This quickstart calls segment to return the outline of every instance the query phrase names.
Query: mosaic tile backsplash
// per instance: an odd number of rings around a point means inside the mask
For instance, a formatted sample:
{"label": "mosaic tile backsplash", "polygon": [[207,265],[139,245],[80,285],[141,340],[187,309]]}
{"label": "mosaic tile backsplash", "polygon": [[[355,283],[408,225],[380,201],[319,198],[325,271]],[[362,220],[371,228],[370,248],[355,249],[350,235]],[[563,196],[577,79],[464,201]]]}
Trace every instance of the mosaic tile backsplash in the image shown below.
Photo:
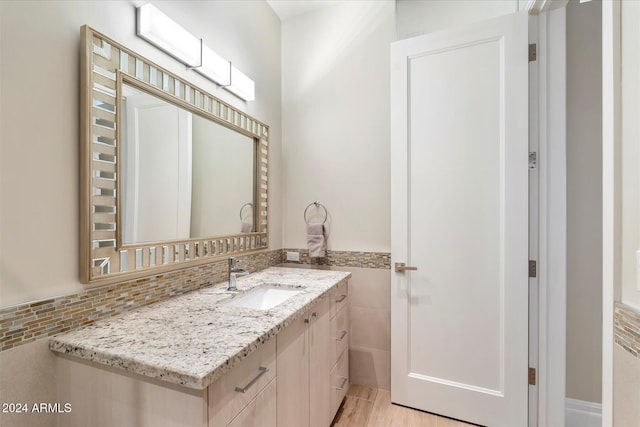
{"label": "mosaic tile backsplash", "polygon": [[640,359],[640,311],[621,303],[617,302],[615,305],[614,318],[614,342],[636,357]]}
{"label": "mosaic tile backsplash", "polygon": [[[0,309],[0,352],[43,338],[85,326],[94,322],[196,290],[227,280],[227,260],[223,259],[212,263],[170,272],[121,283],[92,288],[80,293],[17,305]],[[377,268],[390,269],[390,253],[335,251],[328,251],[326,258],[309,258],[307,250],[293,249],[301,254],[301,264],[313,264],[349,267]],[[284,262],[286,250],[273,250],[238,256],[243,268],[247,268],[251,272],[256,272]]]}
{"label": "mosaic tile backsplash", "polygon": [[321,265],[329,265],[339,267],[357,267],[366,268],[387,269],[391,268],[391,253],[373,252],[334,251],[328,250],[326,256],[321,258],[310,258],[308,250],[294,249],[282,249],[282,262],[292,262],[286,260],[286,251],[294,251],[300,253],[300,264]]}

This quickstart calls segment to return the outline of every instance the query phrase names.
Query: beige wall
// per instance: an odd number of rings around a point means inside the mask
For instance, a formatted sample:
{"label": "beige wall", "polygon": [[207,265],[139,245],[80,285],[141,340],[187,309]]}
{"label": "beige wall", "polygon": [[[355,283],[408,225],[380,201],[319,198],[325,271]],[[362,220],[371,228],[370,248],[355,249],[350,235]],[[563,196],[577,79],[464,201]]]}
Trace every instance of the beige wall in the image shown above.
{"label": "beige wall", "polygon": [[391,374],[390,372],[391,354],[390,309],[389,287],[391,270],[387,269],[381,269],[350,267],[313,266],[304,264],[286,263],[285,267],[326,269],[352,272],[349,281],[349,319],[350,323],[349,340],[350,373],[349,378],[351,384],[365,385],[390,391]]}
{"label": "beige wall", "polygon": [[[328,250],[389,252],[390,248],[389,127],[390,65],[389,46],[394,38],[394,1],[376,1],[372,2],[348,2],[289,19],[282,23],[283,95],[283,147],[284,245],[288,248],[306,248],[304,214],[305,206],[318,199],[328,210]],[[350,283],[350,379],[352,383],[390,389],[390,270],[338,267],[352,272]]]}
{"label": "beige wall", "polygon": [[[226,92],[135,36],[135,1],[6,1],[0,3],[0,172],[0,307],[76,292],[84,288],[79,282],[79,205],[79,89],[80,27],[86,24],[169,69],[270,125],[270,248],[282,248],[280,173],[281,139],[280,21],[264,1],[160,1],[152,2],[193,33],[203,37],[210,47],[229,59],[256,82],[256,101],[245,103]],[[48,351],[45,339],[0,353],[0,402],[56,402],[54,369],[55,357]],[[52,426],[56,423],[51,416],[33,415],[11,416],[0,413],[0,426]]]}
{"label": "beige wall", "polygon": [[389,129],[389,45],[394,36],[394,3],[389,1],[348,2],[289,19],[282,23],[283,139],[284,244],[288,248],[306,248],[303,212],[308,204],[316,199],[325,205],[329,213],[328,249],[388,252],[390,248]]}
{"label": "beige wall", "polygon": [[591,402],[601,402],[602,326],[602,149],[602,99],[601,2],[581,3],[577,0],[572,0],[567,7],[567,304],[566,397]]}
{"label": "beige wall", "polygon": [[[13,403],[27,403],[30,413],[0,413],[0,424],[4,427],[51,427],[56,425],[57,414],[37,413],[31,413],[33,403],[57,403],[56,360],[55,354],[48,350],[48,343],[45,339],[14,348],[0,353],[0,402]],[[68,402],[58,402],[63,404]]]}
{"label": "beige wall", "polygon": [[619,346],[615,345],[613,358],[614,366],[613,372],[614,386],[613,418],[613,425],[616,427],[637,427],[640,419],[640,358],[634,356],[630,353]]}
{"label": "beige wall", "polygon": [[79,165],[79,42],[80,26],[86,24],[215,94],[271,126],[270,248],[282,248],[280,176],[281,141],[280,68],[280,21],[264,1],[158,1],[157,6],[192,33],[203,37],[208,45],[256,81],[256,101],[245,103],[193,72],[135,35],[135,3],[130,1],[65,1],[0,1],[1,79],[0,234],[0,307],[76,292],[82,289],[79,279],[78,223]]}

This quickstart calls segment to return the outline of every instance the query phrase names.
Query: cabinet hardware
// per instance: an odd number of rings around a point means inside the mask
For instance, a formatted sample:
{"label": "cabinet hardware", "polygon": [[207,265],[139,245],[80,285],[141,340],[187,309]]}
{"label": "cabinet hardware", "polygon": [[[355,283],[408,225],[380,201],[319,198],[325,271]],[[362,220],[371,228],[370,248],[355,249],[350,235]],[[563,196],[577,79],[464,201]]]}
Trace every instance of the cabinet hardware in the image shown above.
{"label": "cabinet hardware", "polygon": [[347,298],[347,295],[346,294],[342,294],[339,298],[336,299],[336,302],[339,303],[343,301]]}
{"label": "cabinet hardware", "polygon": [[245,387],[236,387],[235,390],[236,392],[245,393],[258,381],[261,376],[265,374],[268,370],[268,368],[264,367],[258,367],[259,371],[260,371],[257,376],[250,381]]}
{"label": "cabinet hardware", "polygon": [[346,384],[348,380],[348,378],[344,377],[342,377],[342,383],[340,387],[336,388],[338,390],[342,390],[344,389]]}
{"label": "cabinet hardware", "polygon": [[396,264],[395,262],[395,272],[402,272],[410,270],[413,271],[417,270],[417,267],[410,266],[406,266],[406,264],[401,262],[397,262]]}
{"label": "cabinet hardware", "polygon": [[347,334],[347,331],[345,330],[343,330],[341,335],[338,339],[337,337],[336,340],[341,341],[344,339]]}
{"label": "cabinet hardware", "polygon": [[313,318],[317,318],[318,317],[318,313],[317,312],[313,312],[312,315]]}
{"label": "cabinet hardware", "polygon": [[305,318],[304,321],[305,324],[309,324],[310,323],[310,319],[309,318]]}

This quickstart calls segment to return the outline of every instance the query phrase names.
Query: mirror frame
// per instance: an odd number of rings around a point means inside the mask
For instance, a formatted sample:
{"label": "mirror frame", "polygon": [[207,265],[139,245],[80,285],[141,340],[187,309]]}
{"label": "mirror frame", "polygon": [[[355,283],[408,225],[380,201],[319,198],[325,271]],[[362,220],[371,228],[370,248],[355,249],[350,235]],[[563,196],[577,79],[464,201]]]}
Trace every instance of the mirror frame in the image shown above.
{"label": "mirror frame", "polygon": [[[268,148],[269,127],[243,112],[85,25],[81,29],[81,145],[80,248],[81,282],[87,284],[104,284],[117,282],[207,263],[223,258],[268,249]],[[167,101],[255,140],[253,217],[255,227],[252,233],[130,244],[123,245],[120,228],[121,214],[119,157],[121,144],[120,125],[122,85],[123,80]]]}

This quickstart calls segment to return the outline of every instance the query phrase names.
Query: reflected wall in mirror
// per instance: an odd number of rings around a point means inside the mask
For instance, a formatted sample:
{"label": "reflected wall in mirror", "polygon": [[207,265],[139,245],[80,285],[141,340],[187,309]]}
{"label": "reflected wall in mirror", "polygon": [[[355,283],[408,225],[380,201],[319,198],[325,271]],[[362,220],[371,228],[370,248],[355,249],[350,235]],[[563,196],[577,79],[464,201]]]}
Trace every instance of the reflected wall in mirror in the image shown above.
{"label": "reflected wall in mirror", "polygon": [[264,124],[90,28],[84,25],[81,30],[82,53],[81,67],[81,280],[85,283],[111,283],[210,262],[215,259],[268,248],[268,127]]}
{"label": "reflected wall in mirror", "polygon": [[247,209],[245,205],[253,205],[254,187],[255,140],[151,94],[126,81],[122,84],[121,147],[121,224],[123,245],[181,239],[199,238],[253,232],[253,209]]}

